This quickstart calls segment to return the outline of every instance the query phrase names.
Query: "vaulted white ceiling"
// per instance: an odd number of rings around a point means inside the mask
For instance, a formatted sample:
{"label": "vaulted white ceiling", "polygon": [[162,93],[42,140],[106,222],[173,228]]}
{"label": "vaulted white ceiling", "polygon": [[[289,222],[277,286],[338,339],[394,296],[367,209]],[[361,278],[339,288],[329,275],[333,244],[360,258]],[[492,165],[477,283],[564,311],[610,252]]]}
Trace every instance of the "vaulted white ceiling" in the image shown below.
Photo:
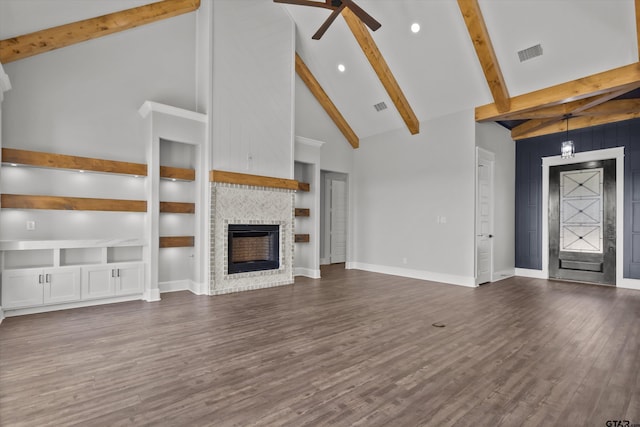
{"label": "vaulted white ceiling", "polygon": [[[639,61],[633,0],[480,0],[480,6],[511,97]],[[382,27],[372,35],[418,118],[424,120],[493,102],[456,0],[355,0],[358,4],[381,23]],[[343,19],[339,16],[319,42],[310,38],[329,15],[330,10],[293,5],[275,5],[286,8],[297,25],[297,51],[360,138],[404,127],[402,120]],[[539,43],[543,46],[543,56],[521,63],[516,52]],[[385,101],[389,108],[378,113],[372,105]],[[421,24],[421,31],[415,34],[410,31],[410,25],[415,22]],[[343,74],[336,69],[340,62],[347,67]]]}

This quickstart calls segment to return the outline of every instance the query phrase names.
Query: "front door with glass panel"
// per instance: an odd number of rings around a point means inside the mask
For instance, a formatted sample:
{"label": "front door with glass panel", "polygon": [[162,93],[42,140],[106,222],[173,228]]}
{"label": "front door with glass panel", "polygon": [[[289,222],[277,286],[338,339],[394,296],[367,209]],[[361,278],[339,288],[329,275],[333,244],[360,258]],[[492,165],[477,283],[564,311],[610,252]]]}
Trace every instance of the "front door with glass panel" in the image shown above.
{"label": "front door with glass panel", "polygon": [[615,285],[616,251],[616,202],[615,160],[605,160],[550,167],[549,172],[549,277],[553,278],[611,285]]}

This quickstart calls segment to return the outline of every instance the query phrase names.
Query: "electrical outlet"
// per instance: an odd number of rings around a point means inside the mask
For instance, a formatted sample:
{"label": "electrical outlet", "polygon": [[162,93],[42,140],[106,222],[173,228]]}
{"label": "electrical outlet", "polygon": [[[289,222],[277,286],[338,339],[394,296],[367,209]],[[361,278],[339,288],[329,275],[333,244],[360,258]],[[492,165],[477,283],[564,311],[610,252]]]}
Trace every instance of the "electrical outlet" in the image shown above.
{"label": "electrical outlet", "polygon": [[31,231],[36,229],[36,222],[31,220],[26,222],[26,229]]}

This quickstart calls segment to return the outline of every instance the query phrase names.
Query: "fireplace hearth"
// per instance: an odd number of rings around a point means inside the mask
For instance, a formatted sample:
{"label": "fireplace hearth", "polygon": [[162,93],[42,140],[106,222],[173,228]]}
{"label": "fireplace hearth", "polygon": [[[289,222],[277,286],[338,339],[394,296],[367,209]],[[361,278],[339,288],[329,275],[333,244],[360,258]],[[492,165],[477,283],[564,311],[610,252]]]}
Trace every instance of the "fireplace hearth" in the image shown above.
{"label": "fireplace hearth", "polygon": [[233,274],[258,271],[271,270],[276,270],[280,268],[280,253],[279,249],[280,243],[279,233],[280,225],[236,224],[228,224],[228,252],[227,256],[228,268],[228,274]]}

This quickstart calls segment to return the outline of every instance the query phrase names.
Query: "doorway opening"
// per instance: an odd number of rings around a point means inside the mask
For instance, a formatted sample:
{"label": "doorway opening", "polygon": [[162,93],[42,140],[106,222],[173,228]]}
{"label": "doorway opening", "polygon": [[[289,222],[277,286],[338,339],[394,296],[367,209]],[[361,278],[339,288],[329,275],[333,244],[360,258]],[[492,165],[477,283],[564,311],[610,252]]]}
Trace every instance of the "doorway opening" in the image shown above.
{"label": "doorway opening", "polygon": [[549,167],[549,200],[548,204],[549,238],[549,277],[560,279],[609,285],[615,285],[616,281],[616,164],[614,159],[610,159]]}
{"label": "doorway opening", "polygon": [[476,285],[487,283],[492,281],[493,269],[493,262],[494,192],[494,167],[495,157],[493,153],[477,146],[476,151],[476,235],[475,239],[476,245],[475,257],[476,273]]}
{"label": "doorway opening", "polygon": [[348,201],[348,174],[325,171],[321,171],[321,181],[320,204],[321,208],[320,219],[320,265],[335,264],[345,264],[347,257],[347,245]]}
{"label": "doorway opening", "polygon": [[[610,198],[614,200],[617,208],[610,219],[616,228],[610,228],[609,233],[615,236],[615,243],[622,245],[623,239],[623,212],[624,166],[624,147],[618,147],[591,151],[577,152],[573,158],[563,159],[560,155],[542,158],[542,206],[539,212],[541,221],[542,231],[541,235],[542,239],[541,251],[542,257],[542,278],[551,278],[551,263],[549,247],[550,231],[550,171],[552,167],[601,161],[611,159],[615,165],[615,195]],[[610,284],[616,285],[623,282],[623,255],[622,246],[616,248],[614,257],[615,261],[614,281]],[[565,266],[570,260],[565,260]],[[562,279],[566,281],[575,279]],[[602,232],[607,233],[606,229]],[[603,246],[605,250],[609,249]]]}

